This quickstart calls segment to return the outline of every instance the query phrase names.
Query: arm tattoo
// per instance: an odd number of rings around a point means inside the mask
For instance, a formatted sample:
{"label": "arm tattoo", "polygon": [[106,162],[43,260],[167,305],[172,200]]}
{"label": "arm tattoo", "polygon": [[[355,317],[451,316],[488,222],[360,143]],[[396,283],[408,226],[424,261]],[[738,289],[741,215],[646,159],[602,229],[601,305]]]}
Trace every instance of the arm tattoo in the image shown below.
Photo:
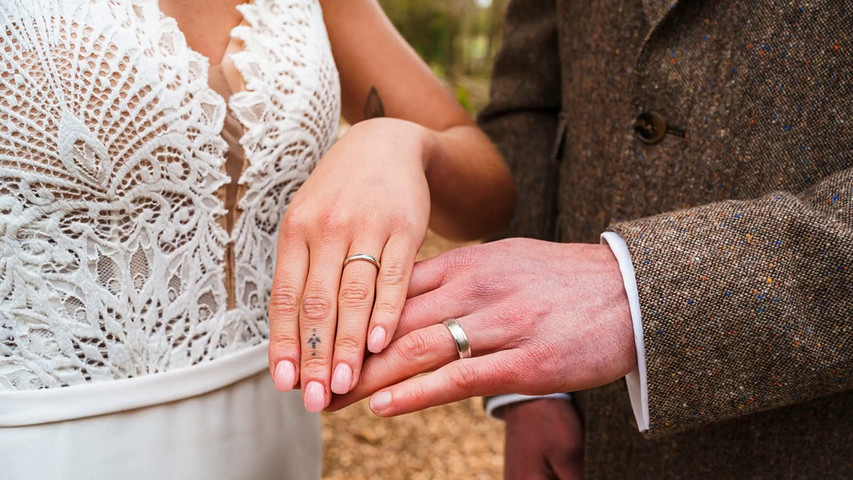
{"label": "arm tattoo", "polygon": [[375,86],[372,86],[369,92],[364,108],[364,118],[365,120],[373,118],[385,117],[385,111],[383,103]]}
{"label": "arm tattoo", "polygon": [[314,328],[311,337],[309,338],[307,343],[311,345],[313,351],[312,352],[312,356],[316,356],[316,352],[317,344],[321,343],[321,341],[317,334],[316,328],[315,330]]}

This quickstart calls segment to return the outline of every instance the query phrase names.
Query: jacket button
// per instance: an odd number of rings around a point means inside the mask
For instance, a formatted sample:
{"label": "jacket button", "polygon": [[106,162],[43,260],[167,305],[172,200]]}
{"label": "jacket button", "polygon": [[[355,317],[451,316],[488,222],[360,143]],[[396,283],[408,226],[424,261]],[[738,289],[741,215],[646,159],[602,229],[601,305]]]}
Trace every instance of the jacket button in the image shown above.
{"label": "jacket button", "polygon": [[653,112],[644,112],[638,115],[634,121],[634,131],[639,140],[646,144],[656,144],[662,141],[667,132],[667,126],[665,118],[660,113]]}

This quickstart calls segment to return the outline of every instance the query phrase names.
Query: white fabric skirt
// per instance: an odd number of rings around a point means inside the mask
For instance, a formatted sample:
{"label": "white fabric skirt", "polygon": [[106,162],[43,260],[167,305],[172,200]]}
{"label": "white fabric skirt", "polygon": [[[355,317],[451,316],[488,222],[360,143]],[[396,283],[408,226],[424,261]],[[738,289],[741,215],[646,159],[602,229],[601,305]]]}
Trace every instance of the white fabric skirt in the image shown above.
{"label": "white fabric skirt", "polygon": [[224,359],[168,373],[104,383],[33,392],[0,393],[0,478],[6,480],[75,479],[206,479],[260,479],[315,480],[321,477],[322,450],[319,415],[305,412],[299,391],[282,393],[275,390],[266,367],[266,344]]}

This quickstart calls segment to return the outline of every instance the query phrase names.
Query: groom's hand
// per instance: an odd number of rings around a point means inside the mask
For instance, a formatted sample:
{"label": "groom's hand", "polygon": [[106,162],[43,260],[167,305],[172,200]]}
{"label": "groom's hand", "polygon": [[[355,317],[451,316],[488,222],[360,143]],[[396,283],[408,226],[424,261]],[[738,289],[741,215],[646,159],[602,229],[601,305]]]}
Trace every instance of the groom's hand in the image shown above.
{"label": "groom's hand", "polygon": [[[379,416],[393,416],[470,397],[508,393],[539,394],[582,390],[611,382],[631,372],[636,365],[633,331],[628,302],[618,264],[609,247],[591,244],[563,244],[524,239],[511,239],[452,251],[416,265],[409,289],[409,296],[393,341],[386,350],[365,361],[360,382],[351,393],[333,400],[330,409],[339,409],[375,392],[370,403],[372,410]],[[448,318],[456,318],[470,341],[474,358],[460,360],[456,345],[448,330],[441,322]]]}
{"label": "groom's hand", "polygon": [[501,408],[497,413],[502,416],[506,424],[505,457],[504,467],[506,480],[549,480],[553,479],[566,480],[583,480],[584,441],[583,428],[574,405],[565,399],[546,398],[515,403]]}

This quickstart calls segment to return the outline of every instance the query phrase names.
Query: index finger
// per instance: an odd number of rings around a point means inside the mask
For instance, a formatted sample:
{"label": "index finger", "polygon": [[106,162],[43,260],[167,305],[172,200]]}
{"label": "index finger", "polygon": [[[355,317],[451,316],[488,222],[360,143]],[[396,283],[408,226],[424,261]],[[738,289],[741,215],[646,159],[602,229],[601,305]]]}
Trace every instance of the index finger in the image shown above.
{"label": "index finger", "polygon": [[[357,401],[381,389],[419,374],[437,369],[445,365],[459,362],[459,352],[453,336],[444,324],[439,323],[415,330],[394,341],[382,353],[372,356],[365,361],[360,380],[348,395],[334,397],[329,410],[337,410]],[[479,314],[474,316],[458,319],[463,327],[475,355],[484,355],[507,347],[508,335],[498,330],[489,328],[490,320],[489,314]],[[472,359],[466,359],[462,362],[467,362]]]}
{"label": "index finger", "polygon": [[277,389],[281,391],[290,391],[297,383],[301,354],[299,324],[299,311],[309,264],[309,255],[307,247],[301,236],[283,228],[280,237],[268,310],[270,330],[269,359],[270,373]]}
{"label": "index finger", "polygon": [[440,405],[451,403],[475,396],[485,396],[511,392],[516,390],[512,377],[512,359],[515,354],[511,351],[503,351],[483,356],[454,361],[429,374],[409,379],[373,394],[370,400],[370,408],[377,416],[389,417],[413,412]]}

